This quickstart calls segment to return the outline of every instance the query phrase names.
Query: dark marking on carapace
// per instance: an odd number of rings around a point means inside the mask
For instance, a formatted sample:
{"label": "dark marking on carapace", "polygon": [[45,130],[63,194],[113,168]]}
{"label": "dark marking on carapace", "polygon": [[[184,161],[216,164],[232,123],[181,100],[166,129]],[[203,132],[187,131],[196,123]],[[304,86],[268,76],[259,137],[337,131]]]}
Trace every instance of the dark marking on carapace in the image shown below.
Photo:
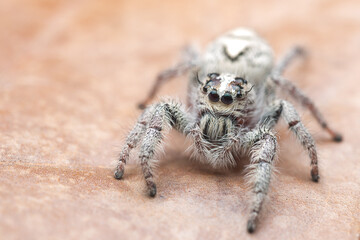
{"label": "dark marking on carapace", "polygon": [[240,52],[234,57],[230,56],[227,50],[226,46],[223,46],[223,52],[226,57],[232,62],[235,62],[236,61],[247,52],[249,48],[245,48],[244,50]]}

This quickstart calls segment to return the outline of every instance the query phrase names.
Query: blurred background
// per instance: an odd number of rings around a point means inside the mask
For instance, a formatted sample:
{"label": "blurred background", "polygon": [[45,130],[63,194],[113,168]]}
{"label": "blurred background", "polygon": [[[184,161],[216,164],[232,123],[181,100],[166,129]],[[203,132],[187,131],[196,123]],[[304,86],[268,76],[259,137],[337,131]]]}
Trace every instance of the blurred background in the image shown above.
{"label": "blurred background", "polygon": [[[127,132],[141,112],[135,106],[148,92],[157,73],[175,63],[183,46],[193,43],[202,48],[215,37],[233,28],[241,26],[253,28],[273,46],[277,59],[293,45],[301,45],[307,48],[309,55],[305,61],[296,63],[286,74],[315,101],[333,127],[343,133],[345,141],[340,144],[332,143],[306,111],[301,111],[305,124],[317,140],[320,157],[321,183],[315,184],[309,180],[309,160],[285,128],[279,128],[280,146],[278,173],[271,190],[257,233],[251,239],[358,239],[360,232],[360,172],[358,140],[360,133],[360,100],[358,80],[360,73],[360,2],[356,0],[252,1],[228,1],[88,0],[65,1],[43,0],[1,0],[0,5],[0,135],[0,239],[103,239],[108,238],[131,239],[217,239],[250,238],[245,231],[248,197],[244,184],[242,169],[226,174],[205,170],[188,162],[182,148],[174,145],[182,145],[182,138],[172,133],[158,170],[158,198],[148,199],[144,191],[143,181],[134,161],[130,163],[123,182],[113,179],[114,163]],[[168,95],[185,99],[187,79],[183,77],[172,81],[161,89],[159,96]]]}

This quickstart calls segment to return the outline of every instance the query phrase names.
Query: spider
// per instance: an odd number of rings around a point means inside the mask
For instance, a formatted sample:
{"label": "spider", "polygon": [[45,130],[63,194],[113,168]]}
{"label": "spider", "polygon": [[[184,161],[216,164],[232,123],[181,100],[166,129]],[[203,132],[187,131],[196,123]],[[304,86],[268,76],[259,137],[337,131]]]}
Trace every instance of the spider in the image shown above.
{"label": "spider", "polygon": [[334,141],[338,142],[342,141],[342,136],[330,128],[322,115],[312,101],[298,88],[291,82],[282,76],[285,69],[296,57],[304,55],[304,50],[299,47],[292,48],[278,64],[274,65],[273,52],[267,43],[253,31],[245,28],[239,28],[228,32],[213,41],[202,56],[192,48],[186,48],[186,53],[177,65],[160,73],[153,87],[148,96],[139,106],[143,109],[155,95],[161,85],[174,77],[189,73],[188,97],[186,106],[174,100],[163,101],[150,105],[143,111],[136,124],[128,136],[120,154],[119,160],[114,174],[116,179],[121,179],[131,150],[140,145],[139,157],[148,192],[151,197],[155,197],[157,191],[154,179],[154,155],[163,138],[164,129],[172,128],[185,135],[193,141],[191,148],[194,155],[198,160],[215,168],[227,168],[236,166],[238,157],[248,156],[250,163],[247,168],[249,184],[252,190],[252,196],[246,229],[250,233],[254,232],[258,223],[258,216],[268,191],[277,150],[277,140],[273,129],[280,117],[284,119],[293,133],[307,152],[310,159],[311,177],[314,182],[319,182],[318,158],[314,140],[302,123],[298,114],[292,104],[285,100],[277,98],[275,91],[279,90],[288,94],[310,111],[322,128],[328,132]]}

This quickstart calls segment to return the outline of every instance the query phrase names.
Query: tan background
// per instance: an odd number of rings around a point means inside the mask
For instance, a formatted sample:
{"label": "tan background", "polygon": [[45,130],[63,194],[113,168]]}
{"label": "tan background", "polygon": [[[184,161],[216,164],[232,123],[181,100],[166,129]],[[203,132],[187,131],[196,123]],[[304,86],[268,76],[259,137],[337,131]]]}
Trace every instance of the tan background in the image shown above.
{"label": "tan background", "polygon": [[[95,0],[81,1],[19,0],[2,0],[0,7],[0,239],[329,239],[360,239],[360,151],[358,146],[360,137],[360,97],[359,93],[360,59],[360,2],[335,0],[273,1],[137,1]],[[191,163],[184,152],[183,139],[175,134],[170,134],[163,159],[158,169],[158,196],[153,200],[146,196],[142,179],[134,160],[128,165],[124,181],[118,181],[113,178],[113,166],[126,133],[140,112],[135,107],[149,89],[157,72],[175,62],[181,47],[192,41],[202,46],[218,34],[238,26],[247,26],[255,29],[270,42],[278,56],[295,44],[305,45],[311,54],[304,64],[298,63],[286,74],[313,98],[333,126],[344,134],[345,140],[342,144],[332,143],[306,111],[301,111],[304,121],[317,140],[320,158],[321,181],[318,185],[310,181],[309,160],[283,124],[278,130],[280,145],[278,172],[256,233],[250,236],[245,232],[248,198],[243,179],[243,166],[228,173],[217,172]],[[186,77],[165,85],[160,94],[185,97]]]}

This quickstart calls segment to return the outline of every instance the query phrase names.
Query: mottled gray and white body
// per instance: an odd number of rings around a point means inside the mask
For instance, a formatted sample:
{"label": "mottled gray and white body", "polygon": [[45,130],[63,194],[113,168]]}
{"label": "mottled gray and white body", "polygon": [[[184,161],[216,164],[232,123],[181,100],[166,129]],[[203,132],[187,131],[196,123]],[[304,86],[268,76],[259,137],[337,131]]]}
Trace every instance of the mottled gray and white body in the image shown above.
{"label": "mottled gray and white body", "polygon": [[277,149],[277,142],[273,129],[281,116],[288,124],[289,128],[308,152],[311,164],[311,177],[316,183],[319,179],[318,159],[314,140],[302,123],[294,107],[289,102],[277,98],[276,93],[277,88],[288,93],[310,110],[323,128],[329,132],[335,141],[341,141],[341,136],[330,129],[322,116],[311,100],[289,81],[282,77],[282,73],[291,60],[304,52],[299,48],[293,48],[280,63],[274,66],[274,59],[272,50],[266,42],[251,30],[241,28],[229,32],[221,36],[210,44],[204,54],[200,56],[192,49],[187,49],[186,54],[180,63],[158,75],[156,83],[145,101],[139,105],[144,108],[153,97],[162,83],[176,76],[189,72],[189,92],[186,106],[175,101],[169,100],[154,104],[146,108],[128,137],[120,154],[119,162],[115,171],[115,177],[119,179],[123,177],[125,165],[131,150],[139,145],[141,150],[139,156],[145,180],[150,196],[156,196],[156,186],[154,180],[154,155],[163,137],[164,129],[171,127],[184,134],[193,141],[192,151],[195,158],[215,168],[226,168],[235,166],[239,157],[249,155],[250,163],[248,167],[248,180],[252,190],[253,197],[251,201],[247,230],[252,233],[255,229],[258,217],[262,204],[268,191]]}

